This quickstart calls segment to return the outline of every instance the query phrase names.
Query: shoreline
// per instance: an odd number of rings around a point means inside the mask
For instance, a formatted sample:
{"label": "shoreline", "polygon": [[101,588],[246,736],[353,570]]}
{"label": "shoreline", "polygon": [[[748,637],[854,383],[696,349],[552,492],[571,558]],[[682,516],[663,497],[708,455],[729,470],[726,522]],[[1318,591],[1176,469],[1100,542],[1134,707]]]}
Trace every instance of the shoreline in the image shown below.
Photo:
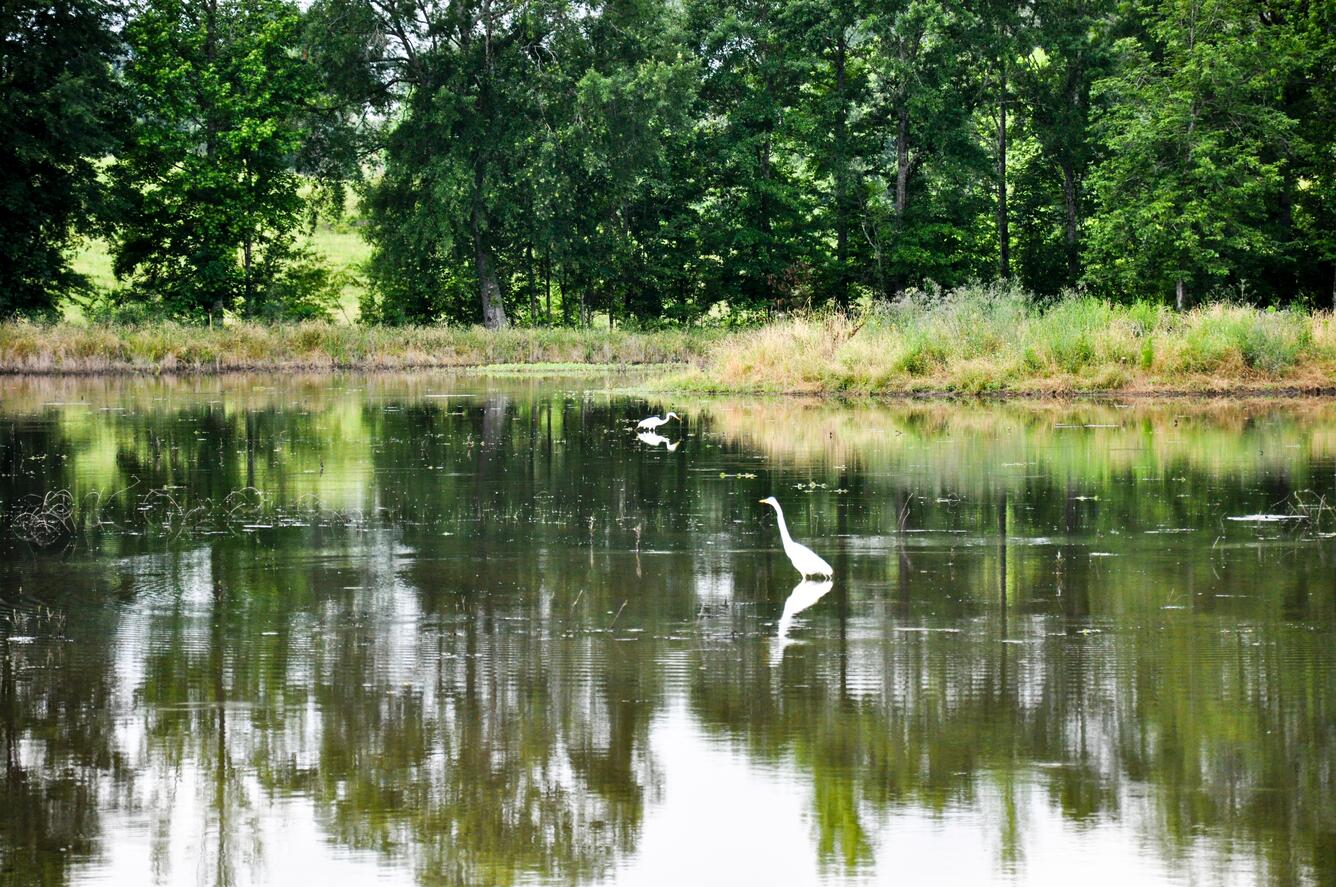
{"label": "shoreline", "polygon": [[530,363],[389,363],[306,363],[230,364],[218,367],[198,366],[175,366],[168,368],[134,365],[68,369],[60,368],[29,368],[0,366],[0,379],[109,379],[204,378],[254,374],[274,374],[290,376],[351,373],[365,374],[452,372],[505,375],[574,374],[643,370],[681,366],[683,362],[555,362],[537,361]]}
{"label": "shoreline", "polygon": [[684,366],[701,360],[720,335],[710,330],[683,329],[643,332],[622,329],[510,328],[499,330],[445,326],[365,327],[316,322],[271,325],[247,322],[215,327],[188,326],[170,322],[133,325],[40,324],[9,321],[0,324],[0,375],[105,376],[218,375],[228,373],[364,372],[547,366],[575,367]]}
{"label": "shoreline", "polygon": [[[1336,398],[1336,379],[1325,385],[1278,383],[1203,384],[1199,387],[1140,385],[1114,388],[1050,387],[1020,387],[979,390],[945,387],[902,388],[892,387],[874,391],[791,389],[677,384],[673,374],[641,381],[625,390],[646,396],[678,399],[687,397],[776,399],[859,404],[915,402],[1089,402],[1174,400],[1320,400]],[[254,375],[276,375],[290,378],[344,374],[375,376],[444,373],[505,377],[594,375],[627,372],[678,371],[690,365],[683,361],[641,361],[601,362],[551,361],[471,363],[441,361],[406,363],[387,362],[337,363],[313,362],[234,363],[218,366],[151,366],[122,364],[89,368],[29,368],[0,365],[0,383],[45,380],[196,380]]]}
{"label": "shoreline", "polygon": [[951,390],[946,388],[914,390],[892,389],[875,392],[739,389],[685,389],[672,387],[637,386],[634,391],[659,396],[682,397],[688,395],[716,398],[771,398],[820,402],[861,404],[923,402],[965,402],[988,403],[1025,402],[1089,402],[1175,400],[1323,400],[1336,398],[1336,384],[1325,386],[1298,386],[1294,385],[1199,388],[1045,389],[1005,389],[982,391]]}
{"label": "shoreline", "polygon": [[166,321],[134,325],[0,322],[0,376],[64,378],[205,378],[210,376],[417,373],[447,372],[503,376],[635,374],[620,386],[657,397],[774,396],[850,402],[956,400],[1330,399],[1336,396],[1336,316],[1329,312],[1275,311],[1217,302],[1180,313],[1144,303],[1124,307],[1081,296],[1041,307],[1019,294],[987,289],[963,289],[929,300],[908,300],[870,308],[855,316],[829,312],[801,312],[742,329],[690,326],[650,330],[563,327],[353,326],[321,322],[270,324],[242,321],[207,328]]}

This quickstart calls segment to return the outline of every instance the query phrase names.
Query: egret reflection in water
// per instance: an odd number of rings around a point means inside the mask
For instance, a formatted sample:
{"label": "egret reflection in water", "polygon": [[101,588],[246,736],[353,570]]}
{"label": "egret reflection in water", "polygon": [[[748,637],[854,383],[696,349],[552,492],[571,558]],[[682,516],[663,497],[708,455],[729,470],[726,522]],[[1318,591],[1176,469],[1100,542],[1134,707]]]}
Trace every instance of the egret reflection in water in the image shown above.
{"label": "egret reflection in water", "polygon": [[[645,411],[582,380],[375,375],[296,378],[13,379],[6,383],[0,439],[0,883],[320,883],[637,885],[661,883],[1058,883],[1084,860],[1098,859],[1101,882],[1139,884],[1336,885],[1336,568],[1327,534],[1336,528],[1336,403],[1235,404],[823,403],[718,400],[700,411],[685,458],[658,459],[626,432]],[[755,500],[783,494],[797,533],[839,569],[839,586],[789,578]],[[55,489],[97,506],[48,547],[18,538],[13,520]],[[1227,519],[1304,513],[1305,521]]]}
{"label": "egret reflection in water", "polygon": [[833,586],[833,580],[827,578],[823,580],[803,579],[794,587],[786,601],[778,623],[772,649],[772,665],[776,665],[782,660],[784,649],[793,642],[789,637],[795,617],[800,613],[814,605],[830,592]]}
{"label": "egret reflection in water", "polygon": [[647,445],[653,447],[664,446],[668,452],[675,452],[680,445],[681,441],[671,441],[667,438],[652,431],[644,431],[637,435],[638,440]]}

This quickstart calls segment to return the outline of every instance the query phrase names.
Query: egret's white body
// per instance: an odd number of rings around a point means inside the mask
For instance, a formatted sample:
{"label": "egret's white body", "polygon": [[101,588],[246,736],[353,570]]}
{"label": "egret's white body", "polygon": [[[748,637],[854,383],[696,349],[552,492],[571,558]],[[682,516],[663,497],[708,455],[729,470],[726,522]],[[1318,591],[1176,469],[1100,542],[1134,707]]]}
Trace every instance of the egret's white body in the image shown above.
{"label": "egret's white body", "polygon": [[681,420],[675,413],[670,411],[664,417],[651,416],[641,420],[636,426],[637,430],[653,431],[670,420],[675,418]]}
{"label": "egret's white body", "polygon": [[652,447],[656,447],[660,445],[664,445],[668,452],[674,452],[682,441],[670,442],[668,438],[651,431],[646,431],[638,434],[637,437],[641,442]]}
{"label": "egret's white body", "polygon": [[780,503],[773,496],[760,501],[773,507],[776,511],[779,528],[785,553],[795,568],[804,578],[814,576],[829,577],[833,576],[833,569],[828,563],[809,548],[793,540],[789,533]]}

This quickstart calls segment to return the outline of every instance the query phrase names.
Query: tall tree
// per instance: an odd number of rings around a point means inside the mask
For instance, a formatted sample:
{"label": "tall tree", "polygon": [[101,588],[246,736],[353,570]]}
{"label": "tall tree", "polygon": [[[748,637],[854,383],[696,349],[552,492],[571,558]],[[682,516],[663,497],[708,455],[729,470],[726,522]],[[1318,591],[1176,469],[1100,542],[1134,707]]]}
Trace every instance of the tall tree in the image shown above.
{"label": "tall tree", "polygon": [[96,160],[114,150],[120,123],[117,85],[111,69],[120,44],[111,29],[117,6],[103,0],[59,0],[53,3],[7,0],[0,8],[0,155],[5,159],[0,168],[0,316],[53,313],[59,298],[80,287],[82,281],[70,269],[65,255],[74,232],[90,230],[101,195]]}
{"label": "tall tree", "polygon": [[866,220],[866,184],[869,161],[877,152],[870,138],[868,95],[868,58],[874,42],[866,23],[866,12],[860,0],[791,0],[786,18],[795,45],[803,50],[803,89],[799,92],[796,110],[797,145],[808,160],[812,188],[820,197],[814,219],[826,245],[812,260],[825,271],[817,281],[833,301],[842,308],[850,304],[850,288],[866,266],[866,250],[862,227]]}
{"label": "tall tree", "polygon": [[[525,148],[540,111],[535,88],[545,65],[551,62],[550,41],[559,22],[561,4],[518,3],[501,0],[448,0],[411,4],[334,0],[319,7],[320,15],[339,17],[349,11],[355,20],[367,22],[359,55],[389,93],[399,97],[403,107],[385,142],[383,176],[371,187],[368,200],[375,251],[371,269],[382,317],[421,320],[450,317],[476,319],[491,329],[508,326],[502,258],[507,234],[522,212]],[[466,312],[461,301],[471,288],[476,310]]]}
{"label": "tall tree", "polygon": [[1247,280],[1258,262],[1279,249],[1267,225],[1268,208],[1282,190],[1284,159],[1273,148],[1289,140],[1294,124],[1275,101],[1285,76],[1286,55],[1276,52],[1277,25],[1254,0],[1137,0],[1125,18],[1132,33],[1116,43],[1116,67],[1093,87],[1104,106],[1097,119],[1104,155],[1090,174],[1098,202],[1090,224],[1090,259],[1085,278],[1095,288],[1133,298],[1170,293],[1179,309],[1215,286]]}
{"label": "tall tree", "polygon": [[977,70],[970,60],[977,52],[979,29],[962,10],[926,0],[899,0],[877,5],[866,23],[874,35],[877,50],[871,74],[872,113],[885,128],[884,190],[879,223],[864,230],[871,244],[880,286],[888,295],[927,281],[950,284],[984,273],[988,235],[979,226],[979,215],[992,202],[986,190],[994,179],[975,136],[974,114],[978,104]]}
{"label": "tall tree", "polygon": [[146,0],[136,8],[125,32],[132,53],[124,75],[132,92],[135,121],[132,138],[111,169],[122,214],[114,248],[117,275],[131,280],[131,296],[175,318],[220,320],[226,310],[258,315],[285,309],[319,287],[319,275],[303,264],[294,243],[303,209],[294,159],[304,141],[304,121],[318,88],[311,66],[296,53],[301,16],[295,4],[284,0]]}
{"label": "tall tree", "polygon": [[693,0],[686,5],[693,50],[702,65],[702,155],[698,158],[708,179],[702,213],[704,251],[717,258],[717,277],[710,282],[719,298],[750,307],[766,307],[776,300],[805,301],[809,298],[810,247],[807,236],[812,208],[809,193],[799,185],[790,147],[793,137],[790,115],[800,83],[801,60],[786,18],[788,10],[784,0]]}
{"label": "tall tree", "polygon": [[1318,302],[1336,310],[1336,5],[1329,3],[1307,3],[1296,0],[1280,9],[1294,35],[1295,59],[1287,109],[1297,122],[1293,153],[1295,169],[1287,181],[1292,185],[1300,286],[1315,295]]}
{"label": "tall tree", "polygon": [[653,253],[672,246],[659,239],[665,220],[681,212],[680,197],[657,202],[663,190],[655,186],[671,175],[668,148],[680,142],[673,134],[688,128],[698,69],[680,54],[680,37],[665,6],[652,0],[622,0],[593,8],[594,15],[563,27],[555,52],[568,82],[544,89],[544,126],[538,132],[548,169],[537,199],[546,208],[557,248],[578,291],[586,319],[595,307],[613,316],[649,313],[656,318],[662,308],[665,283],[657,279]]}
{"label": "tall tree", "polygon": [[321,18],[370,22],[353,59],[377,76],[383,93],[399,103],[384,131],[382,174],[367,192],[374,252],[371,268],[375,293],[371,313],[386,319],[479,321],[491,328],[507,325],[506,292],[514,287],[532,293],[541,274],[548,293],[554,278],[565,317],[574,306],[582,323],[597,309],[614,315],[663,302],[646,296],[653,249],[667,211],[681,215],[683,194],[675,191],[661,212],[647,196],[662,191],[670,160],[667,145],[681,142],[698,75],[692,60],[684,58],[672,8],[644,0],[611,0],[601,3],[440,0],[411,7],[352,0],[327,0],[314,11]]}
{"label": "tall tree", "polygon": [[[1090,91],[1093,81],[1105,73],[1109,59],[1109,29],[1113,12],[1111,0],[1032,0],[1032,49],[1019,58],[1013,83],[1028,130],[1037,143],[1041,176],[1058,184],[1062,212],[1061,249],[1066,269],[1053,283],[1027,280],[1027,284],[1051,293],[1076,284],[1080,276],[1081,226],[1083,213],[1085,182],[1096,149],[1090,125]],[[1028,232],[1028,239],[1035,242],[1035,253],[1050,247],[1040,232]]]}
{"label": "tall tree", "polygon": [[1008,125],[1012,110],[1013,72],[1021,58],[1028,54],[1030,12],[1017,0],[990,0],[979,5],[977,12],[977,34],[972,42],[981,64],[981,87],[985,96],[981,104],[990,109],[993,128],[993,160],[996,196],[994,210],[997,251],[997,275],[1001,278],[1009,278],[1011,271],[1010,253],[1011,247],[1010,216],[1008,201]]}

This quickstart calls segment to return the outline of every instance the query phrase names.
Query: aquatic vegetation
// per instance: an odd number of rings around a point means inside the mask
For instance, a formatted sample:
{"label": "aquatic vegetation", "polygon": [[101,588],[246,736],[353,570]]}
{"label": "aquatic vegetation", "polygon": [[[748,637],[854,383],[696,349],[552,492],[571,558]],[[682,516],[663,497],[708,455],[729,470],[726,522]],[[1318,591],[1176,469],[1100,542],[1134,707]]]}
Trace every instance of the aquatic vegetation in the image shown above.
{"label": "aquatic vegetation", "polygon": [[365,526],[378,517],[389,516],[384,509],[374,514],[327,508],[313,495],[304,495],[292,504],[281,504],[254,487],[239,488],[218,499],[197,495],[184,488],[165,486],[147,490],[120,508],[105,510],[110,501],[138,485],[137,481],[129,488],[105,497],[97,489],[79,499],[68,489],[55,490],[21,503],[10,520],[12,534],[22,542],[40,548],[48,548],[99,531],[141,533],[174,540],[224,532],[241,533],[292,526]]}

